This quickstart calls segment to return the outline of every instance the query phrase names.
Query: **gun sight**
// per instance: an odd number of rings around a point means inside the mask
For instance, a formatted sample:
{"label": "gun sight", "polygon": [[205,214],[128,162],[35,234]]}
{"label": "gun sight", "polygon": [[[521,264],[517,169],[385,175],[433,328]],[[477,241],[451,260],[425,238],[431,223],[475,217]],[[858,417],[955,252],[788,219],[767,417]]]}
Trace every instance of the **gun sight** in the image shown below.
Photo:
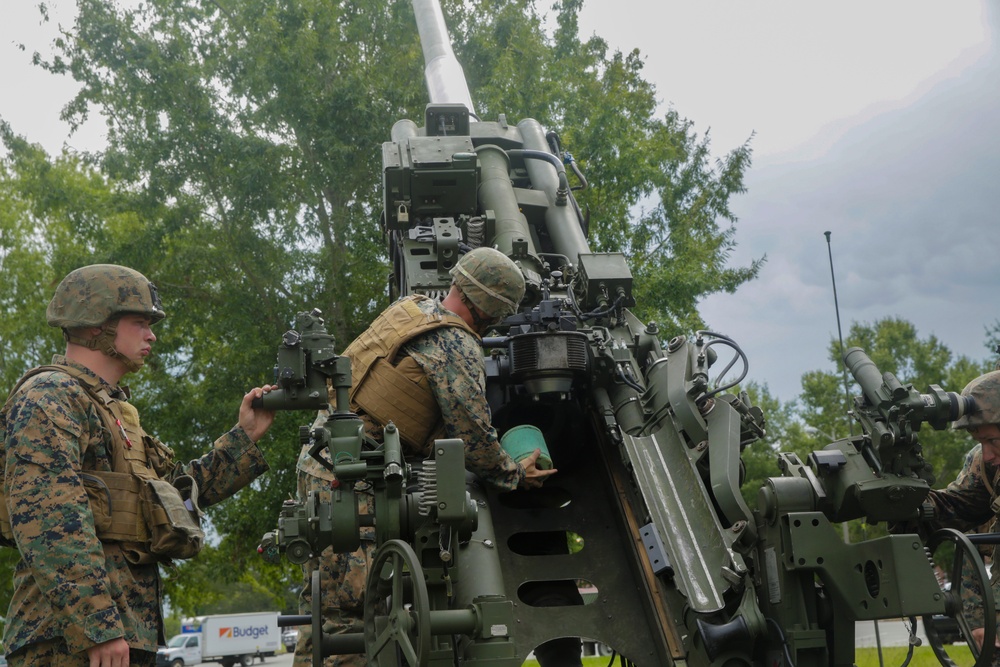
{"label": "gun sight", "polygon": [[890,372],[881,373],[865,352],[859,348],[853,347],[844,352],[844,362],[861,388],[868,405],[860,408],[868,407],[878,412],[882,420],[889,421],[892,412],[904,411],[915,432],[924,421],[937,430],[941,430],[960,417],[976,410],[975,399],[953,392],[945,391],[937,385],[930,385],[924,394],[916,391],[909,385],[904,385]]}
{"label": "gun sight", "polygon": [[252,402],[253,407],[274,410],[290,411],[297,410],[324,410],[330,405],[328,381],[332,380],[332,385],[337,391],[338,412],[347,405],[346,391],[350,386],[350,361],[338,356],[334,349],[334,338],[326,331],[321,311],[314,309],[310,311],[297,313],[296,328],[285,332],[277,351],[277,359],[274,369],[274,384],[279,387]]}

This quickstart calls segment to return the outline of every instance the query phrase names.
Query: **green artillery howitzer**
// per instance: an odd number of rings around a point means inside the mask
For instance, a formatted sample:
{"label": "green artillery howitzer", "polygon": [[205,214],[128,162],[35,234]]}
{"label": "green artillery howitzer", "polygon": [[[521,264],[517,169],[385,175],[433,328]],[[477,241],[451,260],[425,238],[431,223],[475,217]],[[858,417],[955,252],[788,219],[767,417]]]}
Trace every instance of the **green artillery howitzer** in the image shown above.
{"label": "green artillery howitzer", "polygon": [[[411,0],[424,53],[430,101],[421,120],[398,120],[381,149],[383,210],[379,221],[392,263],[390,295],[444,296],[459,256],[478,246],[496,247],[520,267],[528,288],[518,310],[483,339],[487,399],[500,436],[526,425],[540,430],[558,472],[536,491],[497,492],[465,477],[462,442],[437,441],[430,462],[404,457],[395,428],[387,428],[384,443],[371,440],[349,408],[350,364],[332,353],[332,341],[308,318],[279,347],[279,409],[322,409],[318,419],[301,431],[301,441],[340,481],[329,500],[313,497],[285,503],[276,530],[261,543],[265,555],[301,561],[327,548],[347,552],[357,547],[360,530],[374,527],[377,549],[366,586],[364,634],[330,636],[321,634],[318,583],[313,581],[314,665],[332,653],[364,653],[378,667],[519,666],[532,651],[543,667],[573,664],[594,646],[610,647],[623,665],[852,667],[856,621],[947,614],[968,628],[955,592],[941,590],[933,574],[933,550],[944,540],[956,543],[956,568],[967,562],[984,579],[986,573],[964,535],[941,531],[925,544],[915,531],[845,545],[832,523],[864,518],[870,523],[917,523],[926,518],[931,476],[916,435],[924,424],[940,429],[969,405],[961,397],[934,387],[922,394],[877,371],[861,350],[850,350],[845,361],[864,392],[852,409],[863,433],[831,444],[805,458],[783,453],[753,508],[741,496],[742,452],[766,436],[766,414],[737,389],[750,367],[735,338],[708,331],[662,338],[657,326],[637,319],[632,275],[624,254],[592,251],[587,238],[589,224],[573,193],[589,185],[557,134],[533,119],[479,119],[435,0]],[[374,488],[375,516],[364,515],[343,486],[364,480]],[[989,627],[978,667],[991,660],[993,629]],[[335,394],[332,407],[321,390],[329,385]]]}

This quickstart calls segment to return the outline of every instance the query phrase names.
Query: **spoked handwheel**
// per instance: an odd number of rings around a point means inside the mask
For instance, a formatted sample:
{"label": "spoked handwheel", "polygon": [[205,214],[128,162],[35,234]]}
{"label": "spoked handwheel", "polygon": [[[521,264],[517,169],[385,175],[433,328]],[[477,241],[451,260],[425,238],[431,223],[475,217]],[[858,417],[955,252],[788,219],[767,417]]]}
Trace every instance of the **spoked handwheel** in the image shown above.
{"label": "spoked handwheel", "polygon": [[[952,542],[955,547],[954,559],[949,573],[950,589],[941,591],[945,598],[945,615],[955,620],[975,659],[974,667],[988,667],[992,662],[996,632],[994,597],[986,569],[977,549],[963,533],[953,529],[943,529],[936,532],[929,541],[927,547],[932,555],[943,542]],[[967,566],[971,571],[974,583],[978,583],[981,592],[984,617],[984,633],[982,650],[973,638],[971,625],[964,611],[961,597],[963,572]],[[945,667],[956,667],[954,663],[945,651],[943,642],[930,616],[923,616],[923,622],[925,633],[938,660]]]}
{"label": "spoked handwheel", "polygon": [[366,584],[364,607],[364,631],[367,656],[371,663],[380,667],[393,667],[400,665],[419,667],[427,663],[431,645],[429,596],[423,572],[415,552],[406,542],[394,539],[384,543],[375,554]]}

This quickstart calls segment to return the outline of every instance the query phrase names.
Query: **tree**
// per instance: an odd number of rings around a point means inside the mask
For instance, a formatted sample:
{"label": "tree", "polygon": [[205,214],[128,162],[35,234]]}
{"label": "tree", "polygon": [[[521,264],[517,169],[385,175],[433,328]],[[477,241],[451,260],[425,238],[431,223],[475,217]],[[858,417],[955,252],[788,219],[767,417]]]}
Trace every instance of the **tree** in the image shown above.
{"label": "tree", "polygon": [[990,352],[990,358],[997,368],[1000,368],[1000,320],[996,320],[991,326],[987,328],[987,339],[986,346]]}
{"label": "tree", "polygon": [[103,177],[76,157],[67,155],[51,161],[42,149],[16,136],[6,124],[0,122],[0,140],[7,149],[7,156],[0,160],[0,311],[6,315],[0,319],[0,381],[4,387],[11,387],[26,369],[62,350],[62,334],[46,324],[45,309],[58,282],[68,271],[109,249],[106,239],[127,223],[119,213],[120,199]]}
{"label": "tree", "polygon": [[[168,316],[157,328],[156,355],[132,382],[143,421],[183,458],[193,458],[235,421],[239,391],[269,380],[275,345],[298,311],[318,307],[342,347],[387,303],[387,267],[379,226],[380,147],[396,119],[423,117],[422,57],[409,4],[367,0],[336,2],[313,0],[155,0],[125,7],[110,0],[80,0],[78,21],[60,35],[53,59],[35,58],[49,72],[72,75],[83,87],[63,112],[74,123],[98,112],[108,123],[108,149],[69,163],[105,195],[88,200],[63,197],[71,183],[51,182],[8,204],[61,232],[39,237],[33,251],[47,260],[51,273],[43,275],[26,260],[9,260],[15,280],[38,287],[6,310],[3,328],[36,321],[55,280],[76,266],[98,260],[133,265],[158,284]],[[534,117],[562,133],[565,146],[574,150],[592,185],[580,197],[591,212],[594,249],[624,251],[633,265],[641,314],[673,330],[698,325],[696,299],[756,276],[759,261],[743,269],[727,269],[734,220],[727,201],[742,190],[742,175],[751,158],[745,145],[714,167],[708,163],[708,138],[698,138],[676,111],[657,118],[655,90],[642,79],[641,54],[612,53],[600,38],[580,39],[576,21],[580,0],[558,3],[556,32],[548,37],[532,2],[491,0],[476,5],[450,0],[443,4],[481,116]],[[262,533],[273,526],[280,503],[293,492],[301,415],[281,414],[265,446],[273,470],[250,489],[209,512],[224,541],[217,547],[239,567],[247,567]],[[15,160],[31,155],[30,181],[70,158],[47,159],[10,132],[5,143]],[[11,340],[12,377],[36,362],[35,351],[21,338]]]}
{"label": "tree", "polygon": [[796,409],[795,402],[784,403],[772,395],[766,383],[762,385],[752,381],[745,387],[753,405],[758,406],[763,410],[766,421],[766,437],[751,444],[744,449],[741,456],[744,468],[744,477],[741,484],[741,492],[749,507],[756,507],[759,489],[765,485],[767,478],[781,476],[777,463],[779,453],[790,451],[790,442],[801,438],[802,425],[795,419]]}

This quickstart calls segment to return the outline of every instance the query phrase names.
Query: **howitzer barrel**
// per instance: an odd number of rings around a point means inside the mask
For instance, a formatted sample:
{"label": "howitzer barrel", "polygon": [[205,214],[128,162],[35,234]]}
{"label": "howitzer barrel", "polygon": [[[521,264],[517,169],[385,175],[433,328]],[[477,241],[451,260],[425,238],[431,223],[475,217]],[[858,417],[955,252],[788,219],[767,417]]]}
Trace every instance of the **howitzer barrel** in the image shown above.
{"label": "howitzer barrel", "polygon": [[439,3],[435,0],[412,0],[412,3],[424,56],[425,68],[425,79],[431,103],[463,103],[473,115],[475,112],[467,82],[463,70],[452,49],[445,21]]}

